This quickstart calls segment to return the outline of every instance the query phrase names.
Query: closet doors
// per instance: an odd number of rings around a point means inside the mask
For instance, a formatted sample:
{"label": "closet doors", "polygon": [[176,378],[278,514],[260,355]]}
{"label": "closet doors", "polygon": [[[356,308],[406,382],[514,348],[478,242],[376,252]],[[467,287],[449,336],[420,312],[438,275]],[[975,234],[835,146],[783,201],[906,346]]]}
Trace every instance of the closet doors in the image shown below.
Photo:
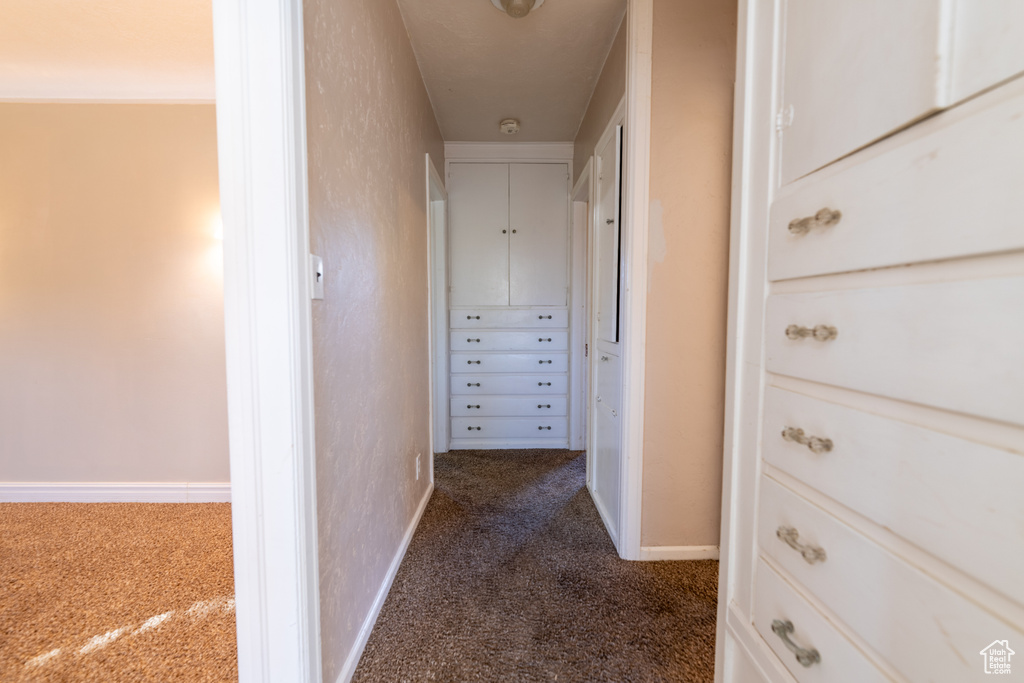
{"label": "closet doors", "polygon": [[450,165],[448,185],[450,220],[450,302],[452,306],[500,306],[509,304],[509,185],[509,168],[507,164],[461,163]]}

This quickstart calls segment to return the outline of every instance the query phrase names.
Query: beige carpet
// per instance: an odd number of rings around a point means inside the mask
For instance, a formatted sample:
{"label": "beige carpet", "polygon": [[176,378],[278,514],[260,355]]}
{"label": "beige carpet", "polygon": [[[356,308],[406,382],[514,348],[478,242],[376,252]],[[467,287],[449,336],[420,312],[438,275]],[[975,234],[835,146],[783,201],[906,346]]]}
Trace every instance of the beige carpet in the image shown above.
{"label": "beige carpet", "polygon": [[0,504],[0,681],[237,681],[230,504],[43,504]]}
{"label": "beige carpet", "polygon": [[464,451],[438,455],[435,461],[436,486],[353,678],[356,683],[377,683],[407,681],[582,682],[713,681],[718,562],[714,561],[674,562],[630,562],[619,559],[584,484],[585,466],[583,454],[553,450]]}

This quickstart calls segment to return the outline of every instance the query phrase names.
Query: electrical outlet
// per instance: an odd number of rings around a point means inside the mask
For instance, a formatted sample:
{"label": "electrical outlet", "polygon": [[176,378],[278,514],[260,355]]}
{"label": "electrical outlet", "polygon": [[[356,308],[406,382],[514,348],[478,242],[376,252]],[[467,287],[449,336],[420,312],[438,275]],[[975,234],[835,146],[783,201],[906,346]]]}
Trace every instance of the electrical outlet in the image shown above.
{"label": "electrical outlet", "polygon": [[419,480],[421,471],[421,455],[417,454],[415,462],[416,466],[416,480]]}

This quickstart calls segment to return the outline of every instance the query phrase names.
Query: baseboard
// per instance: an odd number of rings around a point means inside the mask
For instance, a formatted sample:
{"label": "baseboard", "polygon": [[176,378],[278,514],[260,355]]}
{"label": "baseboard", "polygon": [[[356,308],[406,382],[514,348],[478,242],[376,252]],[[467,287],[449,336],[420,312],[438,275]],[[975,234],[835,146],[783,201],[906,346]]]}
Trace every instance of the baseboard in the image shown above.
{"label": "baseboard", "polygon": [[434,488],[431,482],[417,510],[407,529],[400,545],[391,563],[373,603],[364,621],[351,650],[336,680],[337,683],[348,683],[354,674],[356,668],[403,559],[428,503]]}
{"label": "baseboard", "polygon": [[596,493],[594,489],[588,486],[587,489],[593,502],[599,513],[599,515],[617,551],[618,551],[618,536],[616,527],[611,523],[611,519],[599,497]]}
{"label": "baseboard", "polygon": [[116,502],[167,503],[222,503],[231,501],[230,483],[208,483],[174,482],[168,483],[130,482],[0,482],[0,502],[57,502],[90,503]]}
{"label": "baseboard", "polygon": [[719,559],[719,546],[715,545],[707,546],[653,546],[641,547],[639,559],[645,561],[692,560]]}

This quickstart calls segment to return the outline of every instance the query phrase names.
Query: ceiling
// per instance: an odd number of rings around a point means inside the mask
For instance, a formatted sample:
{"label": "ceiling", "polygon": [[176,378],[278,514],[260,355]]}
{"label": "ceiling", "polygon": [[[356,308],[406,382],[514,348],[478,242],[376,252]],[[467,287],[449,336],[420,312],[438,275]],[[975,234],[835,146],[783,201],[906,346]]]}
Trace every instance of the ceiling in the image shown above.
{"label": "ceiling", "polygon": [[[419,66],[445,141],[487,141],[500,142],[573,141],[626,8],[624,0],[545,0],[543,5],[523,19],[512,19],[494,7],[490,0],[398,0]],[[522,128],[516,136],[500,134],[499,121],[510,117],[520,119]]]}
{"label": "ceiling", "polygon": [[163,100],[214,101],[212,10],[211,0],[3,0],[0,24],[0,99],[50,100],[55,99],[157,101]]}

